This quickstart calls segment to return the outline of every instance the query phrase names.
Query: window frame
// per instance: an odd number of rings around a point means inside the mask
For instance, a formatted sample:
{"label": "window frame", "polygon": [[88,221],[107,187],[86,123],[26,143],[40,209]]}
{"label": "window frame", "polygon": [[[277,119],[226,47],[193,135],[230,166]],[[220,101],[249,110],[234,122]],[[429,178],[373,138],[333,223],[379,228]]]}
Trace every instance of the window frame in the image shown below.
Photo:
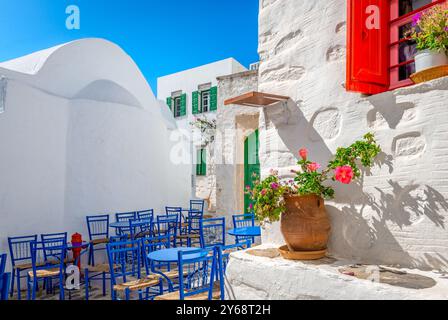
{"label": "window frame", "polygon": [[390,6],[389,33],[390,31],[389,48],[390,56],[389,73],[390,83],[389,90],[393,90],[399,88],[412,85],[414,84],[410,78],[403,80],[399,80],[400,67],[416,62],[414,59],[401,62],[399,62],[399,52],[400,44],[408,41],[408,38],[399,39],[399,35],[400,27],[412,22],[412,19],[414,15],[438,4],[446,2],[448,0],[432,0],[432,2],[417,9],[402,16],[399,16],[399,9],[400,0],[390,0]]}
{"label": "window frame", "polygon": [[[173,114],[175,118],[177,118],[181,117],[182,99],[182,95],[178,95],[180,96],[176,96],[172,97],[173,101]],[[179,102],[178,106],[177,103],[177,102]]]}
{"label": "window frame", "polygon": [[[200,92],[200,102],[199,113],[206,113],[210,111],[211,94],[210,89],[205,90],[201,91]],[[204,94],[206,94],[208,95],[208,99],[207,110],[204,110]]]}

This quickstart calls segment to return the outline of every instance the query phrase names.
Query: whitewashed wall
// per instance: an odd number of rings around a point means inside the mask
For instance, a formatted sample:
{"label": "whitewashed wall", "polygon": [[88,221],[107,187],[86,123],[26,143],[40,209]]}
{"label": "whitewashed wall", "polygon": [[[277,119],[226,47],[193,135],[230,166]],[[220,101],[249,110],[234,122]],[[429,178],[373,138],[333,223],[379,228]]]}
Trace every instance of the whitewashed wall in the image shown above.
{"label": "whitewashed wall", "polygon": [[[360,184],[349,186],[336,185],[336,200],[326,202],[333,226],[329,250],[333,256],[353,259],[365,263],[395,264],[426,269],[446,269],[448,265],[448,164],[448,109],[446,103],[448,96],[448,78],[369,97],[345,92],[346,1],[338,0],[299,1],[295,0],[260,0],[259,49],[261,57],[259,89],[266,92],[286,95],[292,98],[287,109],[280,106],[266,109],[260,118],[261,159],[263,173],[278,166],[285,177],[295,165],[299,148],[309,148],[311,158],[325,165],[338,146],[347,146],[367,132],[374,132],[384,151],[380,159],[382,164],[367,172]],[[282,243],[278,225],[273,225],[264,236],[272,242]]]}
{"label": "whitewashed wall", "polygon": [[[191,125],[195,117],[206,117],[209,121],[216,120],[216,112],[209,112],[201,114],[193,115],[192,110],[192,93],[198,90],[198,86],[211,83],[211,86],[217,86],[218,82],[217,77],[228,75],[248,70],[233,58],[228,58],[223,60],[204,65],[161,77],[157,80],[158,90],[157,95],[160,100],[166,101],[166,98],[171,96],[173,92],[181,91],[187,95],[186,116],[175,118],[179,131],[179,135],[186,137],[186,143],[184,147],[184,162],[190,165],[189,172],[193,180],[191,183],[192,187],[191,192],[191,197],[197,197],[201,199],[210,199],[211,204],[210,208],[214,208],[216,204],[215,180],[212,167],[208,166],[207,171],[207,176],[196,176],[196,171],[197,155],[196,150],[201,147],[201,141],[199,130],[193,130]],[[210,157],[206,157],[208,158],[208,164],[210,164]],[[208,150],[208,156],[212,150]],[[217,108],[222,108],[219,104]]]}
{"label": "whitewashed wall", "polygon": [[112,215],[117,212],[153,208],[160,213],[166,204],[187,206],[190,195],[190,177],[185,166],[175,164],[170,160],[173,144],[169,139],[171,131],[176,129],[171,115],[165,113],[136,65],[120,48],[109,42],[97,39],[87,39],[64,45],[14,61],[0,64],[0,76],[5,76],[7,81],[5,111],[0,116],[0,252],[8,252],[6,237],[67,231],[70,235],[75,232],[82,233],[84,240],[88,238],[85,220],[86,215],[107,213]]}

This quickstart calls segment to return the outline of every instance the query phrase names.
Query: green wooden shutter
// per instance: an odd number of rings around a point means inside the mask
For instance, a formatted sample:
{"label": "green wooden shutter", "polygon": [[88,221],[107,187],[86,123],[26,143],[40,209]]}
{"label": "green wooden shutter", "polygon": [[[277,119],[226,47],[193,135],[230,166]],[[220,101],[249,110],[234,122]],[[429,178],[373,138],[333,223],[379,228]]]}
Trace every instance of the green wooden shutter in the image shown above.
{"label": "green wooden shutter", "polygon": [[186,94],[183,94],[181,97],[181,109],[180,116],[185,116],[186,114],[186,104],[187,104],[186,102],[187,98]]}
{"label": "green wooden shutter", "polygon": [[199,114],[199,105],[198,101],[199,97],[199,93],[200,92],[196,91],[192,93],[192,113],[195,114]]}
{"label": "green wooden shutter", "polygon": [[217,104],[218,88],[215,86],[210,89],[210,111],[216,111],[217,109]]}
{"label": "green wooden shutter", "polygon": [[166,100],[167,105],[171,111],[172,108],[172,98],[170,97],[169,96]]}
{"label": "green wooden shutter", "polygon": [[197,152],[197,158],[196,171],[196,175],[200,176],[204,176],[207,174],[206,149],[198,149]]}
{"label": "green wooden shutter", "polygon": [[201,162],[201,168],[202,166],[201,171],[202,175],[204,175],[204,177],[207,173],[207,168],[206,153],[206,149],[202,149],[201,152],[202,150],[201,155],[202,153]]}

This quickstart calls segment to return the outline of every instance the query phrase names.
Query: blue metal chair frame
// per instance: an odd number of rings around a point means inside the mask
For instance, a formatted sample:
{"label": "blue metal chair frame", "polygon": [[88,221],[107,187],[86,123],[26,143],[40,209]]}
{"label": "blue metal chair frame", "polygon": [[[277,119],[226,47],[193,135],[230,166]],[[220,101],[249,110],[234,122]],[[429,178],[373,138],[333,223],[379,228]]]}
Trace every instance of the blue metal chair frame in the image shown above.
{"label": "blue metal chair frame", "polygon": [[14,287],[15,281],[17,284],[17,299],[21,301],[21,279],[27,277],[21,275],[21,272],[31,269],[31,248],[30,243],[37,240],[38,235],[32,235],[30,236],[8,237],[8,242],[11,259],[12,270],[10,294],[12,298],[14,291]]}
{"label": "blue metal chair frame", "polygon": [[150,236],[152,235],[153,227],[153,222],[151,218],[150,220],[143,222],[140,220],[129,220],[129,224],[130,238],[133,240],[146,236]]}
{"label": "blue metal chair frame", "polygon": [[[59,233],[42,234],[40,235],[42,243],[43,242],[50,242],[54,240],[63,240],[67,245],[68,239],[68,233],[66,232],[61,232]],[[47,261],[51,259],[49,258],[54,258],[58,260],[58,250],[56,250],[56,256],[54,257],[52,251],[53,250],[44,250],[43,252],[45,255],[45,260]]]}
{"label": "blue metal chair frame", "polygon": [[[137,213],[135,212],[126,212],[124,213],[116,213],[116,222],[126,222],[130,220],[136,220],[137,216]],[[119,236],[130,233],[129,232],[128,228],[117,228],[116,231],[116,235],[121,235]]]}
{"label": "blue metal chair frame", "polygon": [[215,218],[211,219],[203,219],[201,222],[201,248],[207,248],[217,246],[226,246],[226,238],[225,233],[226,229],[225,227],[226,225],[225,218]]}
{"label": "blue metal chair frame", "polygon": [[[89,251],[88,264],[94,266],[95,264],[95,256],[94,258],[95,251],[101,251],[106,250],[105,244],[107,244],[109,237],[109,223],[110,219],[109,215],[96,215],[94,216],[86,216],[86,220],[88,229],[90,243],[89,247]],[[104,242],[99,243],[95,244],[93,240],[104,240]],[[105,245],[99,248],[94,248],[99,245],[104,245]]]}
{"label": "blue metal chair frame", "polygon": [[190,296],[203,293],[208,291],[208,300],[212,300],[213,296],[213,291],[215,283],[215,279],[219,277],[218,282],[222,290],[224,286],[223,279],[219,276],[218,267],[218,260],[216,248],[210,248],[208,249],[200,249],[186,252],[184,251],[179,251],[178,256],[178,262],[179,274],[182,275],[186,274],[185,276],[179,277],[179,296],[180,300],[184,300]]}
{"label": "blue metal chair frame", "polygon": [[[238,215],[234,215],[232,216],[234,228],[253,227],[255,226],[255,215],[252,213],[245,213],[247,214]],[[243,242],[249,239],[254,243],[255,243],[255,237],[247,236],[237,236],[236,235],[235,240],[236,243]]]}
{"label": "blue metal chair frame", "polygon": [[[114,242],[107,244],[107,248],[109,260],[110,270],[111,288],[112,300],[117,300],[117,296],[115,286],[120,283],[126,283],[128,278],[130,277],[138,279],[142,279],[141,270],[142,253],[141,240],[133,240],[129,241]],[[143,293],[145,293],[145,299],[153,298],[153,297],[163,291],[162,283],[160,280],[159,291],[152,294],[150,294],[150,288],[137,290],[140,300],[143,300]],[[126,287],[125,294],[125,300],[130,300],[130,289]]]}
{"label": "blue metal chair frame", "polygon": [[[33,276],[27,275],[27,284],[28,300],[35,300],[39,280],[43,280],[47,285],[47,290],[53,290],[52,281],[54,279],[59,279],[59,294],[60,300],[64,300],[65,296],[64,288],[65,266],[65,260],[67,249],[67,243],[64,238],[49,239],[41,242],[34,241],[30,243],[31,247],[32,273]],[[42,276],[38,277],[38,272],[40,271],[53,270],[58,269],[58,275],[52,276]],[[57,260],[48,261],[46,257],[51,257],[57,259]]]}
{"label": "blue metal chair frame", "polygon": [[6,267],[7,255],[5,254],[1,254],[0,257],[0,274],[1,274],[5,273]]}

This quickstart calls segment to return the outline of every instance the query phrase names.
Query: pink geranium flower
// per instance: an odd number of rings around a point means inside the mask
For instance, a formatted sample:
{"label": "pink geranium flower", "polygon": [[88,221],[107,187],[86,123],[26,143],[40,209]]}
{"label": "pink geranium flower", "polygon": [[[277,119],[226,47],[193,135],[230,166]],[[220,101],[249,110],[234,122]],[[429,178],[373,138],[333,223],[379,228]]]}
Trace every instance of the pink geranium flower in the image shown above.
{"label": "pink geranium flower", "polygon": [[299,155],[303,160],[307,160],[308,152],[308,150],[304,148],[303,148],[299,150]]}
{"label": "pink geranium flower", "polygon": [[267,194],[267,190],[266,189],[262,189],[261,191],[261,195],[263,196]]}
{"label": "pink geranium flower", "polygon": [[307,169],[311,172],[316,172],[320,167],[321,169],[321,165],[318,163],[312,162],[314,163],[309,164],[307,167]]}
{"label": "pink geranium flower", "polygon": [[344,184],[350,184],[354,176],[353,169],[349,166],[344,166],[340,167],[337,167],[335,171],[335,179],[340,182]]}
{"label": "pink geranium flower", "polygon": [[271,186],[271,188],[275,190],[279,188],[279,184],[276,183],[272,183]]}

